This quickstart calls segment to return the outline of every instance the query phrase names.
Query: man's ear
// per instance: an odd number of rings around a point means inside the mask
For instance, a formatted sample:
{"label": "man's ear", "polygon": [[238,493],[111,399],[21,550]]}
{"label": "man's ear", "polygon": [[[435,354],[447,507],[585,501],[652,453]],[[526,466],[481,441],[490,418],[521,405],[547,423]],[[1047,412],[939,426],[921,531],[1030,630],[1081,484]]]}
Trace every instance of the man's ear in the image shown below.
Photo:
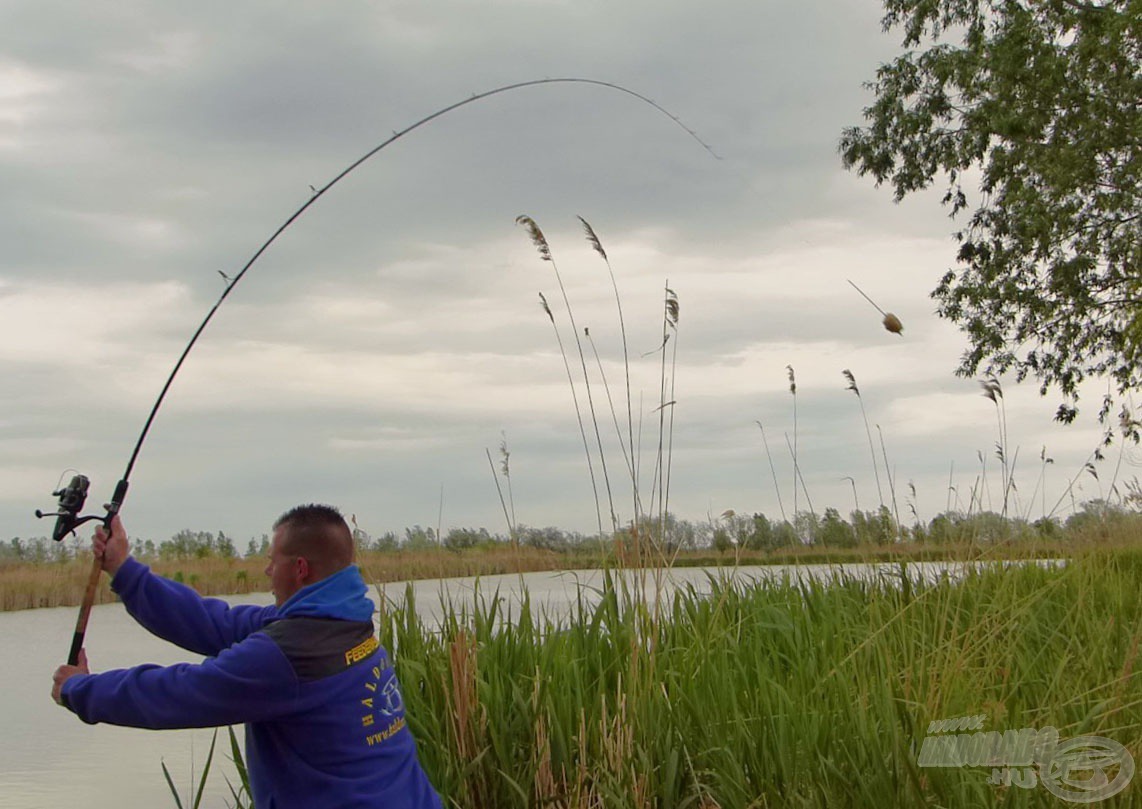
{"label": "man's ear", "polygon": [[303,581],[307,579],[310,573],[311,568],[307,558],[298,556],[296,560],[296,568],[299,580]]}

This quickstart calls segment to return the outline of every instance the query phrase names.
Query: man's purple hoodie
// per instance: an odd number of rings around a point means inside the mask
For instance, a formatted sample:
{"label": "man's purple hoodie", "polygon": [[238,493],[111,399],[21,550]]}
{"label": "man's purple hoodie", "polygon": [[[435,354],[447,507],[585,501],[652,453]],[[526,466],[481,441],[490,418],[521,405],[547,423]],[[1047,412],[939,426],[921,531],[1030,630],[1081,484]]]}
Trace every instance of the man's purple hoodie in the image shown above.
{"label": "man's purple hoodie", "polygon": [[207,658],[201,664],[148,665],[68,678],[62,689],[63,703],[84,721],[153,729],[208,727],[245,723],[247,764],[255,806],[259,809],[305,809],[365,807],[440,809],[441,803],[418,762],[415,743],[407,726],[400,688],[386,651],[377,642],[372,621],[374,605],[356,565],[299,590],[281,607],[230,606],[218,599],[203,598],[189,588],[155,575],[142,563],[128,558],[111,583],[132,616],[153,634]]}

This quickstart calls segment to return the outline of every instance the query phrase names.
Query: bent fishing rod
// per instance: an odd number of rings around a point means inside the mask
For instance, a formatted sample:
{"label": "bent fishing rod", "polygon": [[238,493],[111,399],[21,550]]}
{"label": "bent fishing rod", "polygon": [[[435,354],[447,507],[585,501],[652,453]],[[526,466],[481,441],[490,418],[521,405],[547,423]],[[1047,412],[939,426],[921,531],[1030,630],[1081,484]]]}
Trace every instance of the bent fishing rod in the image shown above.
{"label": "bent fishing rod", "polygon": [[[564,77],[526,81],[507,85],[476,94],[438,110],[403,129],[394,131],[392,135],[354,161],[319,189],[312,186],[313,194],[276,229],[261,245],[233,278],[222,274],[227,283],[222,293],[195,331],[166,380],[142,428],[123,474],[102,514],[81,515],[90,485],[89,479],[81,474],[74,474],[67,486],[51,493],[58,498],[57,512],[45,513],[39,509],[35,513],[38,518],[57,517],[52,540],[59,541],[85,523],[98,520],[110,531],[111,521],[119,513],[128,491],[130,476],[157,414],[183,364],[221,305],[267,249],[313,205],[338,183],[375,155],[399,139],[449,112],[492,96],[524,88],[555,84],[583,84],[617,91],[652,107],[682,129],[716,159],[720,159],[713,149],[675,115],[644,95],[614,83],[586,78]],[[68,657],[68,665],[77,664],[101,571],[101,562],[97,557],[93,562]]]}

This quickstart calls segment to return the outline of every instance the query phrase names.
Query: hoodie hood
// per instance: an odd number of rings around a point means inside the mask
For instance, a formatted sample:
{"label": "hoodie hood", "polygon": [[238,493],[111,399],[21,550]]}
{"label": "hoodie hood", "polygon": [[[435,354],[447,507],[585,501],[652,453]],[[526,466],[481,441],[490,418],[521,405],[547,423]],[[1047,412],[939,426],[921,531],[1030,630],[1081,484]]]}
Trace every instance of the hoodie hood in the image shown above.
{"label": "hoodie hood", "polygon": [[308,617],[331,618],[355,621],[371,621],[375,608],[374,602],[366,596],[368,589],[356,565],[351,565],[324,579],[301,588],[282,605],[278,612],[278,617]]}

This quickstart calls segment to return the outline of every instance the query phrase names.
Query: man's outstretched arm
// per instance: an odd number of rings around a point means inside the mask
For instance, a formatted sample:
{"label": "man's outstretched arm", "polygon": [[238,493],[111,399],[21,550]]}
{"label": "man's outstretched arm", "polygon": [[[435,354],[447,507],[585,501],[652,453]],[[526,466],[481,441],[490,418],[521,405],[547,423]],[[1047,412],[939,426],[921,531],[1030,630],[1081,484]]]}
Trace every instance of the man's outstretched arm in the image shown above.
{"label": "man's outstretched arm", "polygon": [[129,614],[150,632],[183,648],[204,655],[214,655],[261,628],[276,615],[276,607],[230,606],[220,599],[204,598],[189,587],[153,574],[148,567],[130,556],[128,536],[117,514],[112,520],[110,533],[101,525],[96,528],[92,547],[103,568],[112,578],[111,587],[121,598]]}
{"label": "man's outstretched arm", "polygon": [[264,634],[258,634],[200,664],[182,663],[164,667],[150,664],[93,674],[87,670],[86,656],[82,654],[79,666],[61,666],[54,675],[53,698],[89,724],[106,723],[139,728],[162,729],[222,726],[272,718],[298,708],[299,682],[289,662],[274,642]]}

